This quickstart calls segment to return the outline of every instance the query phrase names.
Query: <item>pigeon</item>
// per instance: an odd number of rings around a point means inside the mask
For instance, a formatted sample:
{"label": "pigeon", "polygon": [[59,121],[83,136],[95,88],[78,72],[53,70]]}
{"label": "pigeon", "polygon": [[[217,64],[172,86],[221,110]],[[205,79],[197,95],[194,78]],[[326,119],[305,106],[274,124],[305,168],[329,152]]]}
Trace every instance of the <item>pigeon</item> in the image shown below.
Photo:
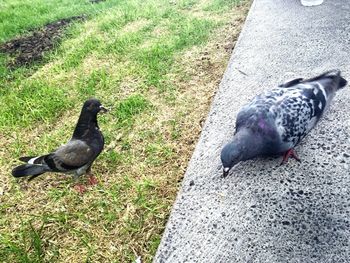
{"label": "pigeon", "polygon": [[[96,99],[89,99],[84,104],[82,108],[81,113],[71,139],[65,144],[61,146],[53,152],[45,155],[33,157],[22,157],[18,159],[27,163],[20,165],[11,170],[14,177],[23,177],[30,176],[29,180],[31,180],[42,174],[47,172],[72,173],[74,174],[75,180],[85,173],[90,174],[92,164],[104,148],[104,138],[99,128],[97,121],[97,114],[100,112],[107,112],[107,109]],[[91,184],[97,183],[96,179],[90,175],[89,179]],[[78,186],[79,190],[83,191],[82,186]]]}
{"label": "pigeon", "polygon": [[310,79],[306,79],[298,78],[282,84],[275,88],[255,97],[251,102],[241,108],[237,116],[235,133],[232,141],[223,147],[221,154],[221,159],[223,166],[223,177],[227,176],[231,168],[241,161],[252,159],[258,156],[272,156],[280,154],[284,154],[282,164],[287,163],[289,156],[299,161],[300,160],[294,151],[294,147],[313,129],[329,106],[336,92],[347,85],[347,81],[341,76],[340,70],[331,70]]}

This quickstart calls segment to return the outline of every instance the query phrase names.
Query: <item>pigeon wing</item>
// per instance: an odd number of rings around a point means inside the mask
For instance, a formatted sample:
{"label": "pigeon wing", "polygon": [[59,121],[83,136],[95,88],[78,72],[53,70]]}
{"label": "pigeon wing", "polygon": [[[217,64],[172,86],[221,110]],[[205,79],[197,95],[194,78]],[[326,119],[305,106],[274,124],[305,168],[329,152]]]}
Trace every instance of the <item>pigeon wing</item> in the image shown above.
{"label": "pigeon wing", "polygon": [[95,154],[91,147],[83,141],[81,140],[71,140],[66,144],[60,147],[55,151],[54,156],[60,160],[60,161],[66,165],[71,166],[79,167],[84,165],[90,162],[92,162]]}
{"label": "pigeon wing", "polygon": [[89,163],[92,163],[95,157],[95,154],[91,147],[87,145],[84,141],[78,140],[70,140],[67,144],[63,145],[57,149],[54,153],[47,155],[44,160],[47,165],[54,171],[66,172],[68,171],[77,169]]}
{"label": "pigeon wing", "polygon": [[303,84],[288,88],[281,98],[277,99],[277,103],[270,109],[275,113],[276,119],[276,126],[284,142],[288,142],[293,144],[293,146],[297,145],[309,132],[317,123],[321,117],[325,109],[327,104],[324,92],[321,89],[317,84],[309,84],[307,85]]}
{"label": "pigeon wing", "polygon": [[236,132],[242,128],[248,128],[260,134],[268,139],[268,137],[273,138],[278,133],[282,141],[281,148],[289,148],[298,144],[315,125],[320,117],[323,110],[314,108],[314,104],[319,105],[319,101],[315,97],[314,93],[296,86],[287,88],[283,87],[273,89],[255,97],[253,101],[242,108],[237,117],[236,126]]}
{"label": "pigeon wing", "polygon": [[296,85],[302,83],[303,79],[304,78],[298,78],[291,80],[279,85],[278,87],[285,88],[291,87]]}
{"label": "pigeon wing", "polygon": [[311,111],[310,105],[308,100],[302,97],[298,90],[294,94],[292,93],[285,97],[277,104],[272,107],[271,111],[275,112],[276,117],[275,122],[278,132],[281,136],[282,141],[286,143],[291,143],[294,147],[307,133],[307,128],[311,118]]}

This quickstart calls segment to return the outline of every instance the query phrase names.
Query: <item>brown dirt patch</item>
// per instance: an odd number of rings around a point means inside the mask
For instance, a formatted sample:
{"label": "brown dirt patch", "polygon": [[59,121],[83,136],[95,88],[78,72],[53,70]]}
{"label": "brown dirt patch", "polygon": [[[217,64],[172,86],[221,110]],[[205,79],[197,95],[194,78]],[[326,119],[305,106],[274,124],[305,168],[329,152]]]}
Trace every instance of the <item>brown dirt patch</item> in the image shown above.
{"label": "brown dirt patch", "polygon": [[10,55],[12,60],[8,63],[8,67],[15,68],[33,63],[33,62],[42,60],[44,52],[51,50],[59,41],[62,37],[65,29],[68,25],[74,21],[78,21],[85,20],[86,16],[82,15],[68,18],[61,19],[57,21],[49,23],[39,29],[35,30],[31,32],[26,36],[22,36],[18,38],[11,40],[0,45],[0,52],[2,52]]}

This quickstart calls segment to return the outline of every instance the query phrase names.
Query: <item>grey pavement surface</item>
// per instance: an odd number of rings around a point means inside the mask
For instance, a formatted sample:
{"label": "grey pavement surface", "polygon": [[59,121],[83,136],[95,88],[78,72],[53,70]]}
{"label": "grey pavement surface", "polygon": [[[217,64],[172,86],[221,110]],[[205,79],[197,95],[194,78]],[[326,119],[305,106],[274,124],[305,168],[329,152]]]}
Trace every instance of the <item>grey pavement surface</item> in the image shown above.
{"label": "grey pavement surface", "polygon": [[291,160],[286,166],[279,166],[281,158],[257,159],[241,163],[225,178],[221,178],[220,151],[233,135],[236,114],[241,107],[257,94],[295,76],[310,77],[329,69],[340,68],[345,78],[350,79],[350,1],[340,0],[326,0],[322,5],[315,7],[303,7],[297,0],[256,0],[253,4],[214,101],[203,132],[192,157],[157,253],[154,262],[260,262],[264,263],[275,262],[350,262],[350,86],[346,87],[338,93],[324,118],[295,150],[302,159],[301,164]]}

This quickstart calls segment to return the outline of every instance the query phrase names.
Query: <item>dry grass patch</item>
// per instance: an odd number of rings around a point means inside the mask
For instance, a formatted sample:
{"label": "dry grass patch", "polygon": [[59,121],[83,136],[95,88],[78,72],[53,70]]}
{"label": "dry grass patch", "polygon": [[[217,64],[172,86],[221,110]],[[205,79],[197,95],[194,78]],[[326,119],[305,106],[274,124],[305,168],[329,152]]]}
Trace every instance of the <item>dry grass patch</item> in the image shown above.
{"label": "dry grass patch", "polygon": [[135,21],[126,24],[120,32],[121,34],[126,33],[134,33],[140,30],[146,26],[150,24],[150,21],[143,19]]}

